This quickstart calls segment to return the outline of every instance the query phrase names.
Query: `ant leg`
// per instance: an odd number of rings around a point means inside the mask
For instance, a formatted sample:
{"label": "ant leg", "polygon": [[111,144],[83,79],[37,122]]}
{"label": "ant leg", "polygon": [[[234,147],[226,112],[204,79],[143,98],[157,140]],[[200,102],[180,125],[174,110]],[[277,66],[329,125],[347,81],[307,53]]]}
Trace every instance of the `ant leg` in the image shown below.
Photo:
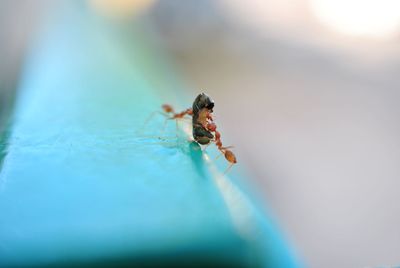
{"label": "ant leg", "polygon": [[223,174],[226,175],[232,167],[234,165],[232,162],[224,172]]}
{"label": "ant leg", "polygon": [[178,139],[178,135],[179,129],[178,120],[176,119],[175,118],[176,128],[176,136]]}
{"label": "ant leg", "polygon": [[156,114],[160,114],[164,116],[165,117],[170,117],[167,114],[160,111],[155,111],[151,113],[146,119],[142,127],[138,130],[137,131],[138,134],[142,134],[150,121],[153,119]]}
{"label": "ant leg", "polygon": [[176,122],[176,135],[177,139],[179,137],[178,132],[179,134],[179,124],[178,120],[188,120],[188,118],[185,118],[186,115],[191,116],[193,115],[193,112],[191,108],[189,108],[179,113],[175,113],[171,119],[174,119]]}
{"label": "ant leg", "polygon": [[210,140],[210,142],[208,144],[204,145],[204,151],[214,142],[216,141],[214,140]]}
{"label": "ant leg", "polygon": [[214,159],[217,160],[223,155],[224,155],[221,151],[220,154]]}
{"label": "ant leg", "polygon": [[147,125],[150,121],[156,114],[157,113],[159,112],[157,111],[152,112],[149,116],[148,116],[144,122],[142,127],[139,130],[135,131],[139,134],[142,134]]}
{"label": "ant leg", "polygon": [[179,137],[178,132],[179,134],[179,123],[178,121],[183,119],[181,118],[179,118],[169,117],[165,119],[162,129],[161,134],[161,136],[165,134],[164,133],[166,128],[166,126],[169,120],[173,120],[175,121],[176,129],[176,135],[175,135],[177,139]]}
{"label": "ant leg", "polygon": [[234,148],[234,146],[227,146],[226,147],[222,147],[220,148],[224,150],[227,149]]}
{"label": "ant leg", "polygon": [[162,136],[164,136],[164,134],[167,124],[169,120],[171,120],[173,119],[169,117],[165,119],[163,125],[162,129],[161,130],[159,139],[162,139]]}

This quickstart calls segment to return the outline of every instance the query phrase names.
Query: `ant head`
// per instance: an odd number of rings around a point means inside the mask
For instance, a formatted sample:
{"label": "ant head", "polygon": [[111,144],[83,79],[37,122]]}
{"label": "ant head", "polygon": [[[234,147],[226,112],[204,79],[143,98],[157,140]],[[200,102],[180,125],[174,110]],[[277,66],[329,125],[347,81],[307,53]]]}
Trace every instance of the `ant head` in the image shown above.
{"label": "ant head", "polygon": [[165,104],[161,106],[163,107],[161,108],[165,111],[163,112],[169,113],[173,112],[173,109],[171,105]]}
{"label": "ant head", "polygon": [[193,112],[195,113],[204,108],[205,108],[211,111],[211,113],[214,106],[214,102],[209,96],[204,93],[202,93],[198,95],[193,103]]}

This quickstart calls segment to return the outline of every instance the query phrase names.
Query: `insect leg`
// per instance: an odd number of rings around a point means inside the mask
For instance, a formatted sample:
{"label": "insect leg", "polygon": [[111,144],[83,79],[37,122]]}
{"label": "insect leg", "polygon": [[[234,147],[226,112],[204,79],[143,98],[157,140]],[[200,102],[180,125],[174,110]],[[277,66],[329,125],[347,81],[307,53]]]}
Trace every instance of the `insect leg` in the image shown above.
{"label": "insect leg", "polygon": [[169,117],[165,119],[163,125],[162,129],[161,130],[160,136],[163,136],[168,122],[170,120],[171,120],[173,119]]}
{"label": "insect leg", "polygon": [[232,167],[233,165],[233,164],[232,162],[224,172],[223,174],[226,175]]}
{"label": "insect leg", "polygon": [[167,114],[160,111],[155,111],[151,113],[146,119],[142,127],[138,130],[137,131],[138,134],[143,134],[143,133],[149,122],[153,119],[155,115],[160,114],[164,116],[165,117],[170,117]]}
{"label": "insect leg", "polygon": [[176,137],[178,138],[179,127],[178,123],[178,119],[175,119],[176,127]]}
{"label": "insect leg", "polygon": [[217,160],[223,155],[224,155],[223,152],[219,152],[221,153],[214,159]]}

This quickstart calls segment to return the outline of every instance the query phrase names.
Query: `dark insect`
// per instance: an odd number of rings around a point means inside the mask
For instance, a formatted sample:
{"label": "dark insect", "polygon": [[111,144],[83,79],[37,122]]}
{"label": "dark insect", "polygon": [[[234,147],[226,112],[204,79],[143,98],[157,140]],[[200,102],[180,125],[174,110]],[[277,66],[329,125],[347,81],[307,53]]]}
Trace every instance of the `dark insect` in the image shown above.
{"label": "dark insect", "polygon": [[213,112],[214,103],[212,99],[205,94],[201,92],[196,98],[193,103],[192,109],[193,113],[192,122],[193,134],[193,138],[200,144],[204,145],[209,144],[213,140],[214,136],[208,128],[208,122],[211,117],[211,113]]}
{"label": "dark insect", "polygon": [[204,93],[200,93],[196,98],[193,103],[192,108],[189,108],[179,113],[175,113],[175,112],[171,105],[165,104],[162,106],[163,110],[170,117],[167,119],[180,119],[187,115],[192,116],[192,121],[193,137],[195,141],[202,145],[207,145],[211,143],[211,142],[215,142],[218,149],[225,157],[225,158],[230,164],[225,173],[235,164],[237,163],[237,159],[233,152],[229,150],[232,146],[225,147],[222,145],[221,136],[220,132],[217,131],[217,127],[214,122],[212,114],[214,106],[214,102],[209,96]]}

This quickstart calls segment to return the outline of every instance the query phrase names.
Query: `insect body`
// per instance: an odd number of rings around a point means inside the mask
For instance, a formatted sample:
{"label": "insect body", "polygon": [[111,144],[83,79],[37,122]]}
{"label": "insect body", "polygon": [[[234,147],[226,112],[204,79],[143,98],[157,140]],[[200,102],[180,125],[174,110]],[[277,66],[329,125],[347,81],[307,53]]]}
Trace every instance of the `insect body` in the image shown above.
{"label": "insect body", "polygon": [[193,103],[192,107],[193,115],[192,122],[193,134],[193,138],[200,144],[204,145],[209,144],[213,140],[214,136],[211,132],[207,127],[207,123],[210,116],[213,111],[214,104],[213,100],[205,94],[201,92],[196,98]]}
{"label": "insect body", "polygon": [[218,131],[212,115],[214,106],[214,101],[208,96],[204,93],[200,93],[196,98],[193,103],[192,108],[189,108],[179,113],[175,113],[171,105],[165,104],[162,107],[164,112],[171,115],[168,119],[178,119],[182,118],[186,115],[192,116],[192,121],[193,137],[195,141],[202,145],[207,145],[214,141],[219,151],[223,154],[225,158],[230,164],[229,168],[224,172],[227,172],[233,165],[237,163],[236,157],[233,152],[228,149],[232,147],[230,146],[224,147],[222,144],[220,131]]}

